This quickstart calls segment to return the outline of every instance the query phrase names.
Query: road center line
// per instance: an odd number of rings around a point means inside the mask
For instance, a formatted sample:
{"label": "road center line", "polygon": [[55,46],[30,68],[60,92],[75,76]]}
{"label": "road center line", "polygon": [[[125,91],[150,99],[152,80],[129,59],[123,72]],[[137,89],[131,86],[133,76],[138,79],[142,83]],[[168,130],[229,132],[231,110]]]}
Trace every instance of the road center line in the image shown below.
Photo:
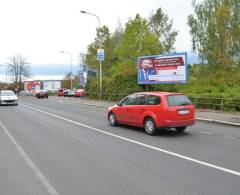
{"label": "road center line", "polygon": [[26,163],[33,172],[34,174],[40,181],[49,195],[58,195],[58,193],[45,177],[34,163],[23,149],[17,142],[16,140],[2,122],[3,121],[0,121],[0,125],[10,140]]}
{"label": "road center line", "polygon": [[206,135],[213,135],[213,133],[204,131],[199,132]]}
{"label": "road center line", "polygon": [[127,138],[99,129],[83,124],[57,115],[41,110],[35,108],[24,104],[19,104],[25,107],[39,112],[56,118],[69,122],[73,124],[87,128],[97,132],[111,136],[125,141],[139,145],[153,150],[157,151],[173,156],[189,161],[202,165],[212,168],[228,173],[238,176],[240,176],[240,172],[239,172],[226,168],[216,165],[202,161],[186,156],[176,153],[163,149],[146,144]]}
{"label": "road center line", "polygon": [[224,136],[225,138],[230,139],[237,139],[237,137],[229,136]]}

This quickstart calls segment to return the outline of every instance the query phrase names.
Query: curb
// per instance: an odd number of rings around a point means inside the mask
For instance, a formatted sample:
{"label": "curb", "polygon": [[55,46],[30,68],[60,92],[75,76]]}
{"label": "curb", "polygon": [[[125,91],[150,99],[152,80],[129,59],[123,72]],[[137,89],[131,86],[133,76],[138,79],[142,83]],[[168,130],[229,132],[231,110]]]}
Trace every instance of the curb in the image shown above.
{"label": "curb", "polygon": [[203,121],[208,122],[221,124],[235,126],[240,127],[240,123],[236,123],[224,121],[213,119],[200,118],[196,118],[196,120],[201,121]]}
{"label": "curb", "polygon": [[[215,123],[227,125],[233,126],[240,127],[240,123],[236,123],[224,121],[214,119],[200,118],[196,118],[196,120],[201,121],[209,122],[211,123]],[[97,104],[83,103],[85,105],[98,107],[103,108],[107,108],[110,106]]]}
{"label": "curb", "polygon": [[107,108],[110,107],[106,105],[106,106],[98,104],[94,104],[86,103],[82,103],[85,105],[99,107],[103,108]]}

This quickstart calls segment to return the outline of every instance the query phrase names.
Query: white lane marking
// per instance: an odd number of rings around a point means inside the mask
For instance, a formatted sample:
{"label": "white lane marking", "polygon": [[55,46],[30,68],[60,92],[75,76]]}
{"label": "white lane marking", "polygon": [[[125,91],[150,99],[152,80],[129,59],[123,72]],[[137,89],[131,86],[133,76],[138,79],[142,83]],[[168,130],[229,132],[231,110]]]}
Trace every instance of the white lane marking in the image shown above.
{"label": "white lane marking", "polygon": [[225,138],[230,139],[238,139],[236,137],[230,136],[224,136]]}
{"label": "white lane marking", "polygon": [[224,172],[232,174],[238,176],[240,176],[240,172],[226,168],[216,165],[202,161],[186,156],[176,153],[163,149],[156,147],[137,141],[127,138],[104,131],[78,122],[62,117],[45,111],[40,110],[30,106],[22,104],[19,104],[23,106],[39,112],[65,121],[69,122],[73,124],[87,128],[97,132],[111,136],[119,139],[122,140],[139,145],[147,148],[161,152],[166,154],[180,158],[186,160],[202,165],[216,169]]}
{"label": "white lane marking", "polygon": [[208,135],[213,135],[213,133],[204,131],[201,131],[200,133]]}
{"label": "white lane marking", "polygon": [[34,163],[23,149],[17,142],[16,140],[8,130],[2,122],[3,121],[0,121],[0,125],[4,131],[7,135],[10,140],[26,163],[30,168],[38,179],[39,179],[41,183],[44,187],[48,194],[53,195],[58,195],[58,193],[55,189],[49,182],[46,177],[45,177]]}

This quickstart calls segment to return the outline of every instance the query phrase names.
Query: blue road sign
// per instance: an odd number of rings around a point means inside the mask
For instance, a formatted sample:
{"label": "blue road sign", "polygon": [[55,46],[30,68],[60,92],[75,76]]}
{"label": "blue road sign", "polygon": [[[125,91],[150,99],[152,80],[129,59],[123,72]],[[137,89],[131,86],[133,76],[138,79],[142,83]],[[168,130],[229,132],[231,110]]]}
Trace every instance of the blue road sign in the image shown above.
{"label": "blue road sign", "polygon": [[104,59],[104,49],[98,49],[97,52],[97,58],[99,61],[103,61]]}

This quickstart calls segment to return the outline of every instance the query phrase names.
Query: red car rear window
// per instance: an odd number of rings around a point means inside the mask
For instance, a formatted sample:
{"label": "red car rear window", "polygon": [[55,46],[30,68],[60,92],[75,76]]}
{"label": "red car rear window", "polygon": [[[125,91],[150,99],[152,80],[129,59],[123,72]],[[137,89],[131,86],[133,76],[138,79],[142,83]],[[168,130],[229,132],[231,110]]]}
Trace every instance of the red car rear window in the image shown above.
{"label": "red car rear window", "polygon": [[175,106],[188,105],[192,105],[192,103],[187,96],[183,95],[171,95],[167,96],[167,101],[169,106]]}

